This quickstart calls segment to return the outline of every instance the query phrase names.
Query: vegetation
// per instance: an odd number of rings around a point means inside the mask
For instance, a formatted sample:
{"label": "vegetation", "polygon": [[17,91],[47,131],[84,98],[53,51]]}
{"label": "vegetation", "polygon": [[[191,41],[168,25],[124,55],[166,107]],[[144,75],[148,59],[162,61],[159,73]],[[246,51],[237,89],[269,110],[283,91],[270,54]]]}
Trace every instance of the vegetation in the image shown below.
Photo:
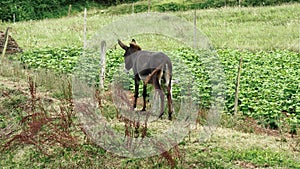
{"label": "vegetation", "polygon": [[[11,22],[15,21],[34,20],[49,18],[58,18],[63,16],[67,16],[69,12],[75,13],[82,11],[84,7],[89,8],[100,7],[104,8],[110,6],[109,13],[113,14],[117,14],[132,13],[132,3],[135,2],[135,13],[140,12],[146,12],[148,9],[148,0],[86,0],[82,1],[70,0],[55,1],[47,0],[42,1],[38,0],[25,0],[21,1],[11,0],[0,2],[0,17],[2,21],[7,21]],[[173,11],[185,11],[194,9],[198,9],[217,8],[227,6],[242,6],[246,7],[253,6],[260,6],[279,5],[285,3],[295,2],[299,2],[299,0],[243,0],[240,4],[235,0],[182,0],[172,1],[166,0],[162,1],[158,0],[151,0],[151,10],[160,12]],[[123,3],[129,3],[122,5],[116,7],[111,5],[116,5]],[[70,9],[70,5],[72,6]]]}
{"label": "vegetation", "polygon": [[[62,16],[66,16],[68,15],[69,5],[72,5],[71,9],[73,9],[69,12],[76,12],[84,10],[84,6],[89,7],[91,4],[87,1],[65,0],[59,1],[45,0],[47,1],[33,0],[35,1],[29,0],[20,1],[16,0],[9,0],[7,1],[1,1],[0,4],[0,10],[1,12],[0,17],[2,22],[4,21],[15,22],[27,20],[33,20],[51,18],[57,18]],[[96,6],[94,3],[92,6]]]}
{"label": "vegetation", "polygon": [[[298,64],[300,56],[299,53],[281,50],[266,52],[241,52],[237,50],[227,50],[218,49],[218,55],[224,67],[227,82],[226,99],[226,105],[227,113],[232,113],[234,100],[235,83],[239,58],[243,56],[243,72],[241,76],[240,103],[239,107],[241,112],[260,121],[265,126],[277,129],[283,120],[293,126],[293,130],[300,125],[300,98],[298,84],[293,82],[300,81],[297,72],[300,68]],[[37,69],[44,68],[55,70],[57,72],[72,73],[76,65],[77,61],[82,55],[82,48],[51,48],[25,52],[21,55],[19,60],[29,68],[33,68]],[[190,69],[185,71],[192,73],[195,78],[195,82],[199,93],[197,96],[201,102],[200,104],[202,108],[209,108],[211,87],[207,73],[203,66],[203,62],[196,53],[189,49],[181,49],[173,51],[169,51],[174,56],[182,61]],[[122,51],[118,50],[113,50],[108,52],[107,59],[107,70],[106,75],[107,79],[107,83],[111,83],[118,66],[123,62],[122,55]],[[173,97],[176,99],[182,89],[175,84],[173,88]],[[95,79],[98,75],[98,71],[85,70],[90,72]],[[179,62],[174,62],[175,69],[179,69],[175,64]],[[133,91],[134,87],[132,80],[131,88]],[[96,66],[99,62],[96,60]],[[80,69],[85,69],[85,66]],[[180,78],[175,76],[174,78]]]}
{"label": "vegetation", "polygon": [[77,60],[82,54],[82,48],[46,48],[44,49],[28,51],[27,51],[22,54],[21,54],[17,60],[21,62],[22,64],[26,65],[27,68],[39,69],[43,68],[50,69],[59,73],[72,73],[73,68],[76,66]]}
{"label": "vegetation", "polygon": [[[236,130],[224,128],[218,128],[210,139],[206,141],[199,142],[199,135],[201,128],[191,130],[190,136],[181,141],[179,145],[169,152],[171,158],[162,158],[158,156],[140,159],[122,158],[110,153],[98,146],[94,144],[86,137],[76,118],[68,118],[73,117],[72,104],[70,97],[69,89],[61,90],[64,95],[60,101],[47,97],[43,91],[37,87],[60,79],[61,83],[63,78],[54,76],[51,82],[42,82],[36,79],[36,83],[32,83],[32,79],[27,82],[20,79],[16,82],[19,86],[17,88],[6,83],[0,87],[1,103],[1,153],[0,162],[1,166],[19,168],[29,167],[36,168],[44,167],[48,168],[67,167],[77,167],[81,168],[92,167],[122,168],[126,167],[130,168],[140,166],[169,168],[172,160],[176,161],[175,165],[180,168],[229,168],[260,167],[283,168],[287,167],[292,168],[299,168],[300,164],[298,160],[299,155],[299,140],[293,139],[275,134],[264,135],[264,131],[261,131],[249,121],[238,119],[243,116],[237,116],[231,121],[225,118],[232,118],[228,116],[224,117],[223,126],[234,124]],[[252,130],[255,134],[237,132],[244,128],[248,130]],[[1,81],[4,82],[11,79],[3,77],[4,70],[1,70]],[[14,78],[21,77],[22,72],[15,72]],[[68,81],[63,81],[67,83],[61,85],[68,86]],[[4,68],[12,69],[11,65]],[[266,133],[271,130],[265,130]]]}
{"label": "vegetation", "polygon": [[[240,3],[236,0],[175,0],[177,1],[164,0],[160,1],[156,0],[152,0],[151,3],[151,11],[163,12],[167,12],[184,11],[201,9],[216,8],[238,6],[248,7],[259,6],[263,6],[278,5],[286,3],[297,2],[299,2],[299,0],[284,0],[280,1],[272,0],[248,0],[240,1]],[[108,9],[109,14],[110,13],[117,14],[132,13],[132,3],[128,3],[116,7],[112,7]],[[135,13],[144,12],[148,11],[148,2],[146,1],[139,1],[135,3],[134,7],[134,11]]]}
{"label": "vegetation", "polygon": [[[0,74],[0,144],[1,150],[0,165],[9,168],[72,168],[135,168],[140,165],[149,168],[168,168],[172,167],[187,168],[299,168],[300,149],[299,124],[300,115],[299,74],[299,52],[298,31],[299,4],[289,4],[275,7],[243,8],[232,8],[201,10],[197,10],[197,25],[211,40],[215,47],[225,71],[227,88],[226,93],[226,112],[222,114],[219,125],[212,133],[208,133],[209,137],[202,138],[204,130],[201,125],[197,127],[191,125],[191,133],[171,150],[158,156],[140,159],[118,157],[95,144],[86,132],[74,114],[74,103],[72,99],[72,90],[70,74],[74,71],[74,67],[82,55],[82,13],[58,19],[48,19],[36,21],[20,22],[13,25],[9,23],[0,24],[0,29],[4,29],[8,26],[13,26],[12,34],[20,46],[24,49],[24,53],[1,59]],[[195,53],[181,43],[170,38],[158,35],[139,35],[133,38],[145,49],[152,49],[164,51],[177,57],[187,65],[187,70],[193,73],[201,91],[199,95],[203,100],[203,108],[210,103],[207,95],[210,91],[209,83],[201,62]],[[96,95],[96,99],[100,99],[102,105],[101,109],[118,130],[124,131],[128,129],[133,133],[136,126],[116,117],[117,112],[113,104],[110,91],[104,91],[102,99]],[[115,16],[93,9],[88,11],[88,39],[104,25],[112,22],[121,16]],[[123,62],[122,51],[114,47],[108,51],[107,60],[107,85],[111,81],[118,65]],[[243,57],[239,105],[239,112],[235,116],[231,116],[233,104],[234,87],[239,57]],[[172,13],[193,23],[193,12],[189,11]],[[151,137],[158,133],[149,127],[146,134]],[[161,128],[167,127],[168,122],[161,120],[157,126]],[[199,117],[206,115],[205,108],[199,111]],[[174,98],[179,90],[175,84],[174,89]],[[204,124],[206,119],[200,119],[197,123]],[[160,3],[171,3],[166,0]],[[181,4],[183,0],[175,2]],[[121,5],[114,8],[123,8]]]}
{"label": "vegetation", "polygon": [[[243,50],[244,49],[255,51],[264,50],[283,49],[299,51],[299,41],[297,37],[299,36],[299,27],[298,18],[300,14],[299,8],[300,4],[287,5],[272,7],[248,8],[228,8],[204,10],[197,10],[197,28],[203,32],[208,37],[215,48],[230,48]],[[5,30],[7,26],[12,26],[12,36],[24,50],[49,47],[67,47],[74,46],[79,47],[83,45],[83,12],[73,17],[67,17],[59,19],[48,19],[37,21],[20,22],[19,24],[4,23],[0,25],[0,30]],[[117,16],[99,13],[99,10],[91,10],[88,12],[87,25],[87,40],[92,37],[105,25],[122,16]],[[174,45],[182,47],[179,43],[164,43],[158,46],[153,44],[158,40],[155,36],[148,35],[137,42],[146,49],[150,49],[154,46],[159,47],[155,50],[173,49]],[[170,13],[193,23],[193,12],[187,11],[185,12],[180,12]]]}

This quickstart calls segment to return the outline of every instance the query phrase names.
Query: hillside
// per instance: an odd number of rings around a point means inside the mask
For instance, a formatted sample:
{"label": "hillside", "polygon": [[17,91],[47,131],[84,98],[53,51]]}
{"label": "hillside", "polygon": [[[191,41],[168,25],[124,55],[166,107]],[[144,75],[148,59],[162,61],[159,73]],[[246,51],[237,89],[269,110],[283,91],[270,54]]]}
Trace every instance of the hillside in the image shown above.
{"label": "hillside", "polygon": [[[4,167],[25,168],[29,167],[38,168],[42,167],[51,168],[63,167],[64,168],[83,168],[87,167],[92,168],[133,168],[140,166],[154,168],[169,168],[173,159],[177,167],[182,168],[299,168],[300,164],[299,158],[300,156],[299,146],[300,140],[291,138],[285,134],[281,134],[275,131],[263,129],[248,121],[244,121],[238,117],[234,118],[227,117],[227,120],[223,119],[221,123],[226,126],[234,124],[235,128],[226,128],[221,126],[210,132],[205,132],[201,126],[191,128],[191,133],[174,149],[170,153],[168,158],[162,158],[159,156],[137,159],[131,158],[122,158],[115,155],[104,150],[87,140],[83,139],[81,131],[72,127],[68,129],[72,136],[76,140],[63,136],[60,138],[53,137],[51,142],[38,142],[35,144],[30,143],[29,140],[14,140],[9,147],[1,150],[0,164]],[[26,104],[26,99],[31,97],[27,81],[1,77],[1,81],[0,94],[5,97],[1,99],[1,106],[2,112],[1,116],[2,120],[6,120],[10,119],[10,123],[1,122],[1,142],[2,146],[5,142],[5,138],[11,138],[16,134],[12,133],[20,127],[15,119],[18,115],[13,111],[11,115],[2,113],[7,113],[14,108],[8,106],[21,105]],[[44,107],[51,102],[60,103],[58,100],[49,98],[49,94],[38,90],[37,97],[43,100]],[[41,130],[38,136],[41,141],[45,131]],[[51,129],[51,126],[45,125],[45,129]],[[53,131],[49,130],[50,137]],[[244,132],[243,131],[251,131],[252,133]],[[26,127],[26,123],[21,125]],[[63,132],[59,130],[55,132]]]}
{"label": "hillside", "polygon": [[[299,24],[298,20],[300,14],[299,10],[300,4],[296,4],[277,6],[273,7],[241,8],[228,8],[201,10],[197,10],[197,28],[205,34],[211,41],[215,48],[233,48],[255,50],[288,49],[299,51]],[[20,22],[16,24],[4,23],[0,25],[0,30],[5,31],[6,27],[11,26],[12,30],[11,34],[17,41],[21,48],[26,49],[40,48],[48,46],[52,47],[75,46],[83,46],[83,13],[80,13],[75,16],[66,17],[59,19],[48,19],[37,21]],[[122,15],[113,15],[102,13],[95,9],[88,12],[87,25],[87,39],[92,37],[105,25],[110,23],[118,18],[122,17]],[[172,12],[171,15],[176,15],[192,23],[194,11],[188,11],[184,12]]]}
{"label": "hillside", "polygon": [[[0,24],[0,30],[5,30],[8,25],[12,27],[11,35],[25,53],[0,58],[0,142],[1,148],[0,167],[9,168],[169,168],[300,168],[300,130],[299,125],[300,109],[299,68],[300,54],[299,29],[300,3],[277,6],[240,8],[234,7],[215,9],[196,10],[197,28],[206,35],[213,45],[224,70],[226,85],[226,105],[228,110],[221,112],[215,117],[210,117],[206,110],[198,110],[197,122],[187,125],[178,120],[168,121],[165,114],[160,120],[150,122],[146,125],[137,123],[120,116],[110,87],[119,64],[123,62],[123,52],[117,45],[107,52],[106,90],[93,92],[93,101],[100,105],[96,112],[102,114],[116,132],[121,134],[122,138],[110,141],[117,141],[138,136],[138,141],[142,142],[144,138],[162,137],[167,139],[173,135],[164,131],[175,125],[178,132],[184,129],[188,131],[183,140],[169,141],[172,149],[165,151],[163,142],[150,142],[162,154],[141,158],[130,158],[117,155],[113,152],[123,152],[120,145],[107,150],[99,146],[95,137],[82,122],[76,111],[83,110],[92,117],[90,122],[99,123],[100,118],[86,109],[90,99],[75,99],[78,90],[74,89],[71,73],[77,68],[76,64],[83,54],[83,13],[57,19],[49,19]],[[195,75],[195,80],[201,90],[200,96],[208,99],[212,86],[202,62],[192,50],[174,39],[161,35],[143,34],[121,40],[128,42],[133,38],[145,49],[153,49],[168,52],[182,60],[187,66],[183,68]],[[94,37],[104,26],[124,17],[135,17],[130,14],[114,15],[95,9],[90,9],[87,16],[87,39]],[[230,108],[233,104],[235,80],[240,56],[244,57],[241,80],[240,103],[240,110],[234,117]],[[194,11],[167,12],[193,24]],[[93,65],[82,65],[83,72],[94,69]],[[129,101],[133,94],[128,90],[123,96]],[[80,86],[79,91],[88,92],[90,87]],[[179,90],[175,83],[174,90],[174,99]],[[99,76],[99,69],[88,77]],[[124,4],[109,9],[123,8]],[[135,145],[135,139],[126,146]],[[131,90],[133,85],[125,84]],[[100,60],[96,60],[96,68]],[[175,113],[175,117],[181,117]],[[107,146],[112,142],[106,142]]]}

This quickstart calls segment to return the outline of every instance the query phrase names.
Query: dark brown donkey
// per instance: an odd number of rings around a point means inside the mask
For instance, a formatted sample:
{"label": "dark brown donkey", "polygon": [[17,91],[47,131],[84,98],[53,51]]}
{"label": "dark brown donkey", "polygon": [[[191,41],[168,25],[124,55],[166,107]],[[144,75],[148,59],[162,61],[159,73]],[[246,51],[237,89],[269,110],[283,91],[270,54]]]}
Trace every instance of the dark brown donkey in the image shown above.
{"label": "dark brown donkey", "polygon": [[136,43],[137,42],[133,39],[128,47],[119,40],[118,39],[118,43],[125,51],[124,58],[125,56],[125,68],[128,72],[132,68],[135,76],[135,92],[134,97],[135,97],[134,101],[133,108],[136,108],[138,95],[139,85],[140,80],[143,80],[143,106],[142,111],[146,111],[146,97],[147,93],[146,88],[147,84],[149,83],[153,84],[155,89],[159,92],[161,103],[161,111],[159,115],[159,119],[163,115],[164,111],[164,92],[162,91],[162,87],[161,82],[163,81],[167,89],[167,93],[169,120],[173,119],[172,118],[172,93],[171,89],[172,69],[172,64],[168,56],[161,52],[151,52],[142,50]]}

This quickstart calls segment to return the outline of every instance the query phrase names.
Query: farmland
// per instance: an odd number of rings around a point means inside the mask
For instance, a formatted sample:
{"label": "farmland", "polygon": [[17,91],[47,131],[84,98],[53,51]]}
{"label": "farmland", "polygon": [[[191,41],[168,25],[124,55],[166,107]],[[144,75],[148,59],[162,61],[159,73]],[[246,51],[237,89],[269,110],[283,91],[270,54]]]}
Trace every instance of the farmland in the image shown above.
{"label": "farmland", "polygon": [[[73,72],[77,62],[82,55],[83,35],[83,13],[64,18],[1,24],[0,29],[4,30],[7,26],[12,26],[12,35],[24,50],[22,54],[11,56],[2,62],[0,75],[1,83],[0,89],[1,99],[1,134],[0,142],[3,148],[1,152],[1,166],[25,168],[30,166],[56,168],[86,167],[129,168],[143,165],[154,168],[167,167],[172,164],[172,159],[176,160],[176,165],[180,168],[219,168],[246,167],[296,168],[300,167],[299,156],[299,134],[291,138],[289,133],[298,132],[300,123],[300,91],[299,16],[299,3],[270,7],[229,8],[197,10],[197,28],[203,32],[210,40],[213,45],[224,70],[226,83],[225,101],[225,109],[221,116],[218,127],[209,141],[197,142],[199,129],[192,131],[190,138],[186,138],[180,142],[179,146],[168,152],[171,157],[163,156],[156,156],[145,159],[123,158],[117,157],[85,139],[79,126],[73,117],[69,75]],[[194,75],[197,86],[200,92],[196,95],[203,101],[199,104],[204,111],[209,105],[211,86],[202,62],[191,48],[185,46],[181,43],[168,37],[151,35],[138,35],[134,37],[143,49],[153,49],[171,53],[187,65],[187,71]],[[109,85],[113,80],[113,76],[118,65],[123,62],[122,52],[119,48],[112,47],[107,54],[106,91],[107,104],[104,108],[106,115],[115,121],[115,110],[109,95]],[[92,38],[96,32],[106,25],[126,15],[112,15],[108,12],[101,13],[96,9],[88,10],[87,29],[87,37]],[[233,117],[234,92],[239,58],[243,56],[239,103],[239,113]],[[31,131],[34,120],[29,114],[35,114],[41,122],[41,126],[36,134],[28,139],[16,139],[24,133]],[[193,23],[193,11],[168,13]],[[174,100],[180,90],[174,85]],[[43,101],[34,101],[36,97],[45,97]],[[47,116],[39,116],[40,112],[44,112]],[[32,82],[31,75],[36,83],[36,88]],[[61,137],[53,133],[61,133]],[[62,130],[68,125],[68,130]],[[12,140],[9,145],[6,140]],[[5,136],[6,132],[12,132]],[[24,120],[26,116],[28,121]]]}

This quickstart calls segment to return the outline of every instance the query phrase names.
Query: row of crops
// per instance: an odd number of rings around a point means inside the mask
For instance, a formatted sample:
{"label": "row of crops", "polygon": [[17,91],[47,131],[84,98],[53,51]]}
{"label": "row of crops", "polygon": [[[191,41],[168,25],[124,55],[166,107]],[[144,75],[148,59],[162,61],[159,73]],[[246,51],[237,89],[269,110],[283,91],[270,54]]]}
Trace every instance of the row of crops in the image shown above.
{"label": "row of crops", "polygon": [[[300,124],[300,54],[295,52],[284,50],[252,52],[248,51],[241,51],[230,49],[220,49],[216,51],[225,74],[226,88],[225,92],[226,102],[226,113],[233,113],[235,85],[238,64],[240,57],[243,57],[242,71],[240,84],[239,109],[243,114],[253,117],[261,122],[274,128],[278,127],[281,119],[285,119],[290,123],[294,125]],[[53,70],[58,73],[63,73],[72,74],[79,59],[82,58],[82,48],[67,47],[65,48],[48,48],[28,51],[18,56],[18,59],[29,68],[34,69],[44,68]],[[182,61],[187,66],[184,71],[192,73],[197,88],[199,100],[201,100],[200,106],[206,108],[210,105],[211,82],[201,60],[193,50],[184,48],[168,52],[173,56]],[[119,65],[123,63],[122,50],[111,50],[107,52],[107,60],[106,85],[112,82],[114,73],[118,70]],[[180,90],[174,83],[173,94],[175,98],[179,95]],[[99,71],[92,71],[92,77],[99,77]],[[84,65],[80,69],[88,69],[88,65]],[[175,64],[174,69],[181,68]]]}

